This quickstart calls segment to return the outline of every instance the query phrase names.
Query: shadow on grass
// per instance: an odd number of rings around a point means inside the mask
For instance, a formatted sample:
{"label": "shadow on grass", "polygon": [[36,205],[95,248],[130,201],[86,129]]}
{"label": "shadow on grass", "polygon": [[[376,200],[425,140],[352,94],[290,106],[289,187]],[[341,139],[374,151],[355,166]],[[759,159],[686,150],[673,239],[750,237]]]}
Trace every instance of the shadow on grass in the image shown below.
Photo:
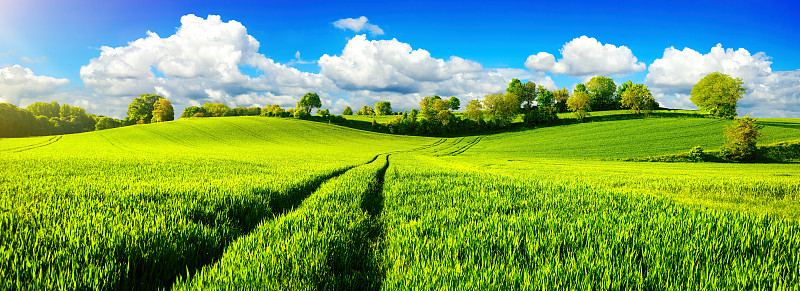
{"label": "shadow on grass", "polygon": [[772,126],[786,128],[800,130],[800,123],[781,122],[777,121],[760,121],[757,123],[767,126]]}

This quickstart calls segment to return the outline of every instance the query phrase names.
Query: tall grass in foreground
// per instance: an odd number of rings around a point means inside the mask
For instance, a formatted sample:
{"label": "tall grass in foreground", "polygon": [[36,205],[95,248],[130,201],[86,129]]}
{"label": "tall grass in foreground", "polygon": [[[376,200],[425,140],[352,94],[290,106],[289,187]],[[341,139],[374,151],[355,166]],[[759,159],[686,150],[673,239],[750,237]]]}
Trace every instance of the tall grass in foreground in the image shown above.
{"label": "tall grass in foreground", "polygon": [[[800,224],[772,216],[707,210],[677,204],[671,200],[651,195],[592,186],[568,179],[548,180],[517,179],[470,170],[455,171],[451,166],[436,165],[433,159],[418,160],[406,155],[396,159],[386,177],[383,223],[386,227],[386,246],[383,259],[387,272],[383,287],[387,289],[660,289],[683,290],[730,289],[796,289],[800,283]],[[416,166],[421,162],[427,163],[425,168]]]}

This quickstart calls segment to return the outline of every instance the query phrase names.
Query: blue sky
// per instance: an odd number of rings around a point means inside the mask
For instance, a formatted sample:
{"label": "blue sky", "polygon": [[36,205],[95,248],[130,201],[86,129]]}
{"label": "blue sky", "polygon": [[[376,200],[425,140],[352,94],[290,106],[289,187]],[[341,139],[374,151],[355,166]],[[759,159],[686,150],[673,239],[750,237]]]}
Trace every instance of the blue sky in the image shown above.
{"label": "blue sky", "polygon": [[[683,71],[662,62],[662,76],[651,72],[656,60],[665,58],[665,49],[672,47],[685,53],[669,61],[675,64],[691,59],[689,49],[711,59],[711,48],[721,43],[722,54],[714,55],[716,65],[694,68],[695,75],[714,69],[729,68],[729,74],[741,77],[754,88],[767,86],[770,90],[759,92],[752,90],[753,97],[742,101],[742,110],[763,116],[799,116],[800,108],[797,92],[800,39],[800,14],[792,2],[763,1],[759,3],[728,1],[723,4],[710,1],[667,2],[663,3],[552,1],[540,3],[521,1],[465,1],[441,2],[419,1],[376,3],[381,1],[308,1],[304,2],[282,1],[142,1],[123,3],[112,1],[16,1],[0,0],[0,64],[7,68],[15,65],[32,70],[34,75],[70,80],[67,86],[63,82],[47,83],[35,94],[19,88],[7,86],[5,95],[20,95],[5,101],[24,106],[32,102],[56,99],[89,107],[87,111],[121,117],[125,109],[113,107],[136,94],[99,85],[96,74],[87,85],[79,70],[95,59],[102,66],[100,47],[122,48],[154,31],[161,39],[170,37],[180,28],[182,17],[189,14],[205,19],[210,15],[219,15],[222,22],[237,21],[260,44],[257,53],[268,59],[323,78],[294,87],[322,91],[334,111],[345,105],[360,106],[381,98],[391,100],[399,110],[412,107],[415,99],[430,93],[454,93],[465,99],[476,98],[501,82],[479,77],[463,84],[441,77],[418,79],[413,68],[400,68],[386,80],[410,75],[412,81],[377,88],[346,76],[332,77],[331,71],[335,69],[346,73],[348,60],[330,62],[325,73],[317,62],[323,55],[342,56],[344,48],[358,35],[364,35],[367,41],[397,39],[392,45],[408,44],[412,50],[422,49],[431,54],[429,59],[447,61],[454,56],[479,64],[485,76],[494,76],[490,69],[516,69],[513,73],[503,71],[502,78],[529,77],[537,83],[569,88],[591,77],[570,71],[526,65],[526,59],[541,52],[553,55],[556,61],[563,57],[559,51],[576,38],[584,36],[601,45],[625,46],[646,69],[615,70],[612,76],[619,83],[631,80],[649,85],[662,104],[689,108],[687,84],[699,76],[685,76],[683,81],[669,80],[672,74]],[[178,108],[205,101],[227,101],[242,106],[271,102],[287,105],[294,91],[278,89],[284,85],[270,74],[249,83],[263,80],[271,86],[250,85],[237,87],[217,84],[210,89],[226,97],[201,96],[186,88],[166,88],[164,92],[182,92],[193,97],[172,96]],[[383,31],[382,35],[337,28],[334,21],[363,16]],[[256,79],[265,70],[242,66],[243,73]],[[608,63],[597,63],[597,68],[583,70],[602,74]],[[154,91],[151,83],[143,82],[142,93]],[[590,48],[579,49],[576,41],[575,53],[593,54]],[[741,63],[742,56],[757,58],[751,63]],[[235,97],[252,90],[252,99]],[[156,77],[177,78],[156,70]],[[309,64],[296,63],[296,52]],[[485,85],[471,87],[475,81]],[[738,67],[731,69],[729,59]],[[586,62],[583,57],[572,62]],[[391,58],[385,52],[380,57]]]}

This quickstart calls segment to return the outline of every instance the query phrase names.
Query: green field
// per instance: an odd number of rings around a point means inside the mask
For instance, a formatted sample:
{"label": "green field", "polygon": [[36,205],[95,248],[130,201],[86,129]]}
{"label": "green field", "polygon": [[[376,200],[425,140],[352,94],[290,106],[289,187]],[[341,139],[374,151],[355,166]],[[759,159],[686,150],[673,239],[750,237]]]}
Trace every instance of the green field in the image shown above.
{"label": "green field", "polygon": [[[700,290],[715,289],[756,289],[797,290],[800,286],[800,168],[797,163],[667,163],[624,162],[618,159],[682,153],[697,145],[709,150],[719,149],[724,140],[724,129],[731,121],[703,118],[684,112],[635,118],[618,111],[595,115],[589,122],[456,138],[440,138],[388,135],[302,120],[258,117],[197,118],[61,136],[0,139],[0,290],[135,289],[222,290],[233,289],[308,290],[327,289],[390,290],[641,289]],[[800,119],[764,119],[762,144],[800,139]]]}

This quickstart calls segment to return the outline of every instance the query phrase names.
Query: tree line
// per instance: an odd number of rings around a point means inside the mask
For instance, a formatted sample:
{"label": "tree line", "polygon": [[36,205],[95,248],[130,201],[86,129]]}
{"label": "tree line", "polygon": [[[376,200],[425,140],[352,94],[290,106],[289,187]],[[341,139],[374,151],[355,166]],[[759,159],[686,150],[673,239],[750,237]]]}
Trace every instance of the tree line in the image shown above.
{"label": "tree line", "polygon": [[[452,112],[461,108],[461,101],[455,96],[445,99],[437,95],[425,97],[419,102],[419,109],[395,113],[389,101],[379,101],[372,107],[364,104],[356,113],[348,105],[340,116],[332,115],[328,109],[321,109],[322,103],[317,93],[307,93],[299,100],[294,108],[285,109],[276,104],[263,107],[230,107],[222,103],[206,103],[201,106],[189,106],[181,113],[181,118],[202,117],[250,116],[289,117],[309,119],[315,107],[318,118],[331,123],[345,123],[344,115],[398,115],[395,119],[387,124],[378,124],[374,119],[369,129],[389,133],[415,135],[471,134],[507,128],[521,115],[523,126],[536,126],[556,124],[560,122],[558,113],[572,112],[577,121],[582,122],[593,111],[629,109],[635,114],[647,114],[652,110],[660,108],[647,86],[629,81],[617,86],[613,79],[603,76],[597,76],[579,85],[571,92],[566,88],[551,91],[545,87],[531,82],[523,83],[518,79],[512,79],[505,92],[485,95],[483,99],[470,100],[465,106],[464,114],[459,115]],[[66,104],[37,102],[23,109],[7,103],[0,103],[0,137],[16,137],[76,133],[125,126],[174,120],[175,114],[171,102],[163,97],[155,94],[142,94],[129,104],[126,117],[122,120],[86,113],[83,108]],[[701,109],[716,117],[732,119],[736,116],[736,103],[746,92],[742,80],[717,72],[707,75],[692,88],[691,101]]]}
{"label": "tree line", "polygon": [[125,126],[174,120],[174,114],[173,107],[170,101],[156,94],[143,94],[135,98],[128,107],[127,116],[121,120],[109,117],[87,113],[84,108],[67,104],[60,105],[57,101],[49,102],[36,102],[23,109],[8,103],[0,103],[0,137],[16,137],[39,136],[78,133],[98,130],[102,130]]}

